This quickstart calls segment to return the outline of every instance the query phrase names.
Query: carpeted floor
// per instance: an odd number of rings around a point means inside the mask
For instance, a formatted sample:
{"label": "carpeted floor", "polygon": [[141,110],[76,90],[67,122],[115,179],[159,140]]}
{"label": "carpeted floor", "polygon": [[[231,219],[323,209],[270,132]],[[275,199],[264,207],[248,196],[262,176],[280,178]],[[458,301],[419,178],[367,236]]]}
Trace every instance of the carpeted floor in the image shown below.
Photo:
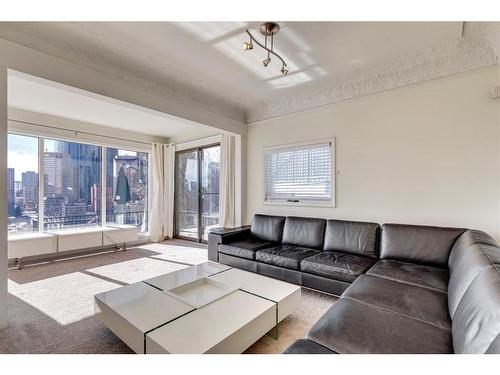
{"label": "carpeted floor", "polygon": [[[30,266],[20,270],[9,270],[9,328],[0,331],[0,353],[131,353],[130,349],[108,329],[93,317],[93,296],[98,293],[206,261],[207,257],[206,246],[178,240],[144,245],[131,248],[125,252],[107,252]],[[266,335],[248,349],[246,353],[281,353],[293,340],[303,337],[305,333],[324,312],[336,301],[336,297],[302,289],[302,303],[299,309],[284,320],[280,325],[278,341]]]}

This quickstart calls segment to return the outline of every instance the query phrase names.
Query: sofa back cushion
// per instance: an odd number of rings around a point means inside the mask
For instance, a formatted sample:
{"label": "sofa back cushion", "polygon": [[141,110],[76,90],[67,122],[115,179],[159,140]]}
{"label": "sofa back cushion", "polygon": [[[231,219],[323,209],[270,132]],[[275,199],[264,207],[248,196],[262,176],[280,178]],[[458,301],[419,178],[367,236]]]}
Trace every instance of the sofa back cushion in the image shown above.
{"label": "sofa back cushion", "polygon": [[347,221],[335,220],[327,220],[325,232],[325,241],[323,250],[328,251],[340,251],[354,254],[358,254],[377,258],[378,254],[378,239],[379,225],[375,223]]}
{"label": "sofa back cushion", "polygon": [[256,214],[253,218],[251,228],[251,235],[265,241],[280,242],[282,241],[284,224],[285,222],[285,217]]}
{"label": "sofa back cushion", "polygon": [[478,274],[484,269],[496,263],[500,264],[500,249],[492,238],[484,232],[472,230],[467,230],[458,238],[451,251],[448,262],[450,277],[448,287],[448,304],[450,316],[452,319],[457,307],[469,286]]}
{"label": "sofa back cushion", "polygon": [[500,265],[492,265],[482,270],[473,280],[460,301],[455,312],[452,322],[452,331],[453,345],[455,353],[485,353],[490,347],[500,333]]}
{"label": "sofa back cushion", "polygon": [[326,220],[314,218],[292,217],[287,217],[285,222],[283,234],[283,244],[289,244],[304,247],[315,249],[322,249],[326,224]]}
{"label": "sofa back cushion", "polygon": [[426,264],[443,268],[447,268],[448,260],[450,252],[457,238],[465,231],[464,229],[427,226],[396,224],[385,224],[382,226],[381,245],[381,252],[380,256],[383,260],[386,258],[417,263]]}

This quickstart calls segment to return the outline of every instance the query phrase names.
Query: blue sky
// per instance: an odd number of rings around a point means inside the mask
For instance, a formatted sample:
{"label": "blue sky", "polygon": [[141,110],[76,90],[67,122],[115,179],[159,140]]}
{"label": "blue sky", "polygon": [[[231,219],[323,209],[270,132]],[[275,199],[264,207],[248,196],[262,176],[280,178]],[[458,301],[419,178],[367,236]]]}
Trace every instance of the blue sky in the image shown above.
{"label": "blue sky", "polygon": [[[38,172],[38,138],[13,134],[8,134],[8,168],[15,168],[15,181],[21,181],[22,172],[31,171]],[[56,148],[56,143],[61,141],[45,139],[44,147],[46,151],[53,152]],[[124,155],[134,156],[138,153],[131,151],[123,150],[119,150],[117,154],[121,156]]]}
{"label": "blue sky", "polygon": [[18,135],[10,134],[8,136],[8,167],[15,169],[15,181],[21,181],[21,172],[32,171],[38,172],[38,140],[37,138]]}

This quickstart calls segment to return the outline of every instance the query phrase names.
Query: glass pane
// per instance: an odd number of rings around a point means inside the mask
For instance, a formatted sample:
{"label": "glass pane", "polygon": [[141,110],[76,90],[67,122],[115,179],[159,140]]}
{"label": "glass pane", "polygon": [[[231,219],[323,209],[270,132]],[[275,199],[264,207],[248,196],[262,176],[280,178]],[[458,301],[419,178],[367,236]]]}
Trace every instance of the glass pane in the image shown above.
{"label": "glass pane", "polygon": [[12,134],[8,134],[8,164],[7,179],[8,201],[8,234],[15,234],[38,231],[39,220],[38,213],[39,200],[38,177],[38,138]]}
{"label": "glass pane", "polygon": [[215,227],[219,227],[219,194],[202,194],[202,223],[203,235],[202,239],[208,241],[208,234],[211,229]]}
{"label": "glass pane", "polygon": [[107,210],[106,219],[108,225],[133,225],[139,228],[140,232],[144,233],[148,231],[148,166],[149,154],[112,148],[106,148],[106,206]]}
{"label": "glass pane", "polygon": [[191,238],[198,239],[198,210],[199,206],[198,159],[198,153],[195,149],[194,151],[178,152],[176,155],[176,177],[175,198],[176,216],[175,220],[176,224],[176,235]]}
{"label": "glass pane", "polygon": [[45,139],[43,158],[44,166],[44,228],[47,230],[101,226],[101,147],[92,145]]}
{"label": "glass pane", "polygon": [[219,193],[219,186],[220,164],[220,146],[211,147],[202,149],[202,166],[201,170],[202,182],[202,186],[201,193]]}
{"label": "glass pane", "polygon": [[203,240],[208,240],[208,232],[213,228],[219,226],[219,191],[220,169],[220,145],[201,149],[202,160],[201,169],[202,183],[202,187],[201,191],[202,195],[202,211],[201,215],[202,237]]}
{"label": "glass pane", "polygon": [[332,197],[332,148],[330,143],[323,143],[314,145],[296,146],[267,151],[264,156],[264,175],[265,197],[266,201],[280,200],[305,201],[329,201]]}

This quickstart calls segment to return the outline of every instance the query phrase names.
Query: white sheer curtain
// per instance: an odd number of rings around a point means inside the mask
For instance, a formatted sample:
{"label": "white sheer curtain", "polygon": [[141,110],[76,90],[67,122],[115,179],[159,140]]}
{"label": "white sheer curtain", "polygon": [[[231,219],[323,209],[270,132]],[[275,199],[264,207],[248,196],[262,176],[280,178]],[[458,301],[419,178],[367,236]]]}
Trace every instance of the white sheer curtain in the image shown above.
{"label": "white sheer curtain", "polygon": [[220,225],[224,227],[235,227],[235,136],[225,132],[221,137],[221,152],[220,175]]}
{"label": "white sheer curtain", "polygon": [[164,165],[163,144],[153,142],[151,156],[151,185],[150,190],[149,229],[152,242],[158,242],[164,239],[164,223],[165,219],[164,212]]}
{"label": "white sheer curtain", "polygon": [[175,144],[166,144],[164,147],[164,216],[165,220],[164,225],[164,236],[171,239],[174,235],[174,193],[175,185],[174,181],[175,175]]}

